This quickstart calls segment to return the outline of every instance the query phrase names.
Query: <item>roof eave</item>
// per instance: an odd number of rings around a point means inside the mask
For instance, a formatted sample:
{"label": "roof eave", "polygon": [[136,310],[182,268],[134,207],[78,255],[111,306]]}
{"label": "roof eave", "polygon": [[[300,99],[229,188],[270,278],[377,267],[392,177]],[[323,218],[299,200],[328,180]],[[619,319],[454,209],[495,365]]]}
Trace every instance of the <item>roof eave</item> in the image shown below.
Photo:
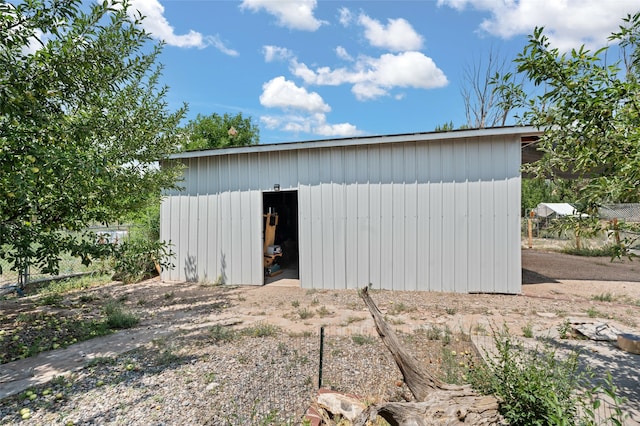
{"label": "roof eave", "polygon": [[414,133],[391,135],[356,137],[350,138],[332,139],[257,145],[189,151],[173,154],[168,159],[184,159],[247,153],[272,152],[306,149],[340,147],[407,142],[428,141],[508,135],[518,136],[539,135],[541,131],[532,126],[509,126],[502,127],[479,129],[469,129],[440,132]]}

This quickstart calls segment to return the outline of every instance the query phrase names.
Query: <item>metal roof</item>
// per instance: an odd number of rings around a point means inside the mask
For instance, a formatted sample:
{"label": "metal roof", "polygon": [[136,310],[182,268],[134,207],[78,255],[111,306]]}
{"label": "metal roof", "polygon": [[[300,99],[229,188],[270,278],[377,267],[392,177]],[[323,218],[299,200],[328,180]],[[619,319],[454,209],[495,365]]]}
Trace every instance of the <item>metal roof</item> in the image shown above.
{"label": "metal roof", "polygon": [[437,141],[451,139],[469,138],[507,135],[534,136],[544,133],[533,126],[506,126],[493,128],[456,130],[444,132],[434,132],[412,133],[391,135],[367,136],[347,138],[265,144],[238,147],[220,148],[182,152],[169,156],[170,159],[183,159],[249,153],[287,151],[292,150],[366,145],[422,141]]}

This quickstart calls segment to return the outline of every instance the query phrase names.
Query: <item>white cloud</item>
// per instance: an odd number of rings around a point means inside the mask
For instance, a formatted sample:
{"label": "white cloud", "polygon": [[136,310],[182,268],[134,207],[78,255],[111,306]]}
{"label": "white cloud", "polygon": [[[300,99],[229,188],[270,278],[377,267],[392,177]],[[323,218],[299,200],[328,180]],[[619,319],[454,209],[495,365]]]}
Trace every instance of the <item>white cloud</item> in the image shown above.
{"label": "white cloud", "polygon": [[395,52],[421,49],[423,44],[423,37],[416,32],[408,21],[402,18],[396,19],[388,19],[388,23],[386,26],[364,14],[360,14],[357,22],[365,28],[365,36],[372,46],[388,49]]}
{"label": "white cloud", "polygon": [[191,30],[186,34],[179,35],[175,34],[175,30],[164,16],[164,8],[158,0],[132,0],[129,13],[134,13],[137,9],[145,18],[142,22],[142,27],[147,31],[155,38],[164,41],[167,45],[188,48],[194,47],[199,48],[205,48],[209,46],[213,46],[221,52],[231,56],[237,56],[238,52],[225,46],[218,36],[205,36],[198,32]]}
{"label": "white cloud", "polygon": [[348,137],[360,135],[363,133],[357,129],[357,127],[349,123],[340,123],[336,124],[320,123],[313,128],[314,133],[322,136],[337,137]]}
{"label": "white cloud", "polygon": [[349,26],[353,20],[353,16],[351,12],[348,8],[344,7],[343,7],[339,9],[339,22],[345,27]]}
{"label": "white cloud", "polygon": [[286,60],[293,57],[293,53],[289,49],[277,46],[268,45],[263,46],[263,51],[265,59],[265,62],[271,62],[279,60]]}
{"label": "white cloud", "polygon": [[296,76],[303,79],[306,84],[337,86],[343,84],[352,84],[352,91],[358,100],[366,100],[388,95],[390,90],[397,87],[427,89],[443,87],[449,84],[445,75],[436,65],[433,60],[420,52],[411,51],[398,54],[385,54],[377,58],[363,56],[357,59],[352,68],[336,68],[322,67],[312,70],[305,63],[300,63],[295,60],[291,60],[291,72]]}
{"label": "white cloud", "polygon": [[204,47],[211,45],[221,52],[230,56],[237,56],[240,54],[236,50],[226,47],[223,41],[221,41],[218,35],[214,36],[205,36],[205,40],[206,42]]}
{"label": "white cloud", "polygon": [[325,137],[350,137],[362,135],[364,132],[360,130],[354,125],[350,123],[341,123],[333,124],[327,123],[325,114],[318,113],[309,115],[282,115],[278,116],[270,115],[261,116],[260,120],[269,130],[279,130],[296,134],[301,133],[305,133],[317,135]]}
{"label": "white cloud", "polygon": [[274,16],[278,19],[278,25],[291,29],[309,31],[315,31],[323,24],[327,22],[316,19],[313,14],[317,4],[317,0],[289,0],[285,1],[277,0],[242,0],[241,8],[250,10],[256,12],[264,9],[268,13]]}
{"label": "white cloud", "polygon": [[329,137],[339,136],[344,137],[359,135],[363,133],[354,125],[349,123],[327,124],[326,113],[332,110],[324,101],[320,95],[314,92],[309,93],[306,89],[297,86],[292,82],[286,80],[282,75],[271,80],[263,85],[263,92],[260,98],[260,103],[264,106],[270,108],[278,108],[289,113],[281,115],[265,115],[260,118],[261,122],[268,128],[294,133],[306,133]]}
{"label": "white cloud", "polygon": [[294,109],[303,110],[311,113],[318,112],[328,112],[332,109],[327,105],[319,94],[315,92],[309,92],[304,88],[296,86],[295,83],[286,80],[282,75],[271,80],[263,85],[263,92],[260,96],[260,102],[263,106],[270,107],[276,107],[284,109]]}
{"label": "white cloud", "polygon": [[[0,8],[0,12],[7,23],[5,32],[1,35],[8,40],[13,40],[16,34],[24,34],[25,26],[18,22],[20,19],[15,11],[15,7],[12,3],[3,3]],[[40,29],[36,28],[28,27],[27,30],[32,32],[26,40],[27,44],[22,46],[21,51],[21,55],[29,55],[34,54],[46,44],[50,34],[44,34]]]}
{"label": "white cloud", "polygon": [[47,41],[49,34],[46,35],[42,33],[42,31],[38,29],[35,29],[33,35],[28,40],[28,44],[24,46],[21,50],[22,55],[27,55],[34,54],[43,47],[43,45],[47,43]]}
{"label": "white cloud", "polygon": [[335,50],[338,57],[341,59],[348,61],[353,61],[353,58],[347,51],[343,46],[337,46]]}
{"label": "white cloud", "polygon": [[508,38],[518,35],[527,35],[532,33],[535,27],[545,27],[545,33],[549,38],[553,46],[565,51],[584,45],[592,49],[606,45],[608,36],[613,32],[617,31],[623,17],[638,10],[638,0],[615,0],[611,1],[595,0],[568,0],[560,1],[550,0],[544,1],[538,0],[503,1],[485,0],[438,0],[438,5],[445,5],[461,11],[467,7],[491,13],[491,17],[483,21],[479,27],[484,32],[503,38]]}

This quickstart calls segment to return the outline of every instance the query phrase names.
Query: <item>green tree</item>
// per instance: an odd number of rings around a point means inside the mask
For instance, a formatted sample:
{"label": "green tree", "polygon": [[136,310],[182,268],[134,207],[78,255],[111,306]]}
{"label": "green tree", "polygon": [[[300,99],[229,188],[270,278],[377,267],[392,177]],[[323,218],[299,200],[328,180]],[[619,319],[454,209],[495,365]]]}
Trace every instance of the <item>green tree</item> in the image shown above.
{"label": "green tree", "polygon": [[527,215],[531,209],[535,208],[540,203],[546,202],[549,203],[573,203],[577,197],[578,189],[573,181],[565,179],[556,179],[552,180],[523,178],[522,181],[522,195],[521,199],[523,216]]}
{"label": "green tree", "polygon": [[533,165],[530,171],[539,176],[552,177],[560,171],[573,173],[581,184],[578,201],[590,211],[602,202],[640,202],[640,13],[625,18],[619,32],[612,34],[610,41],[618,43],[623,54],[622,59],[613,64],[607,64],[609,47],[592,52],[583,47],[564,54],[551,47],[541,28],[537,28],[523,51],[516,60],[519,70],[535,85],[540,87],[543,93],[529,100],[524,120],[545,131],[538,145],[543,154],[542,159]]}
{"label": "green tree", "polygon": [[227,114],[221,115],[214,113],[208,116],[199,115],[185,126],[184,130],[186,137],[185,150],[193,150],[213,148],[221,148],[233,146],[242,146],[251,145],[259,143],[259,130],[257,126],[253,124],[251,118],[244,118],[241,112],[234,116]]}
{"label": "green tree", "polygon": [[452,121],[448,122],[441,125],[437,125],[434,130],[434,132],[445,132],[454,130],[454,125]]}
{"label": "green tree", "polygon": [[84,231],[90,224],[111,222],[146,206],[164,188],[175,188],[180,172],[178,166],[158,168],[158,161],[179,150],[179,123],[185,112],[185,107],[175,112],[169,112],[165,101],[166,87],[159,86],[160,67],[156,63],[160,48],[140,26],[142,17],[130,18],[126,1],[112,0],[99,3],[84,3],[80,0],[31,0],[16,4],[0,2],[0,258],[9,260],[17,272],[34,263],[46,272],[57,272],[61,252],[68,252],[80,257],[87,263],[101,252],[94,236]]}

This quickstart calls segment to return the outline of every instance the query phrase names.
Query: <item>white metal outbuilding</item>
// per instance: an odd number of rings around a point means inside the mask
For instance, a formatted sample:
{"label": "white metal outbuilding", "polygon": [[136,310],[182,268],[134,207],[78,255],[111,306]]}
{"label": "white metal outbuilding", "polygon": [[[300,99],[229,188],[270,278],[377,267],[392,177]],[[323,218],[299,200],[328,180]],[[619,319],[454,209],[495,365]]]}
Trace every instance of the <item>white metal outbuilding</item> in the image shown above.
{"label": "white metal outbuilding", "polygon": [[373,288],[456,292],[521,293],[520,222],[520,184],[521,146],[523,138],[541,134],[532,127],[502,127],[489,129],[367,137],[253,146],[179,153],[170,158],[185,163],[184,191],[167,193],[161,205],[161,239],[172,241],[176,268],[162,273],[162,279],[170,281],[200,280],[259,285],[264,284],[263,253],[263,213],[274,203],[287,210],[290,239],[296,239],[300,284],[303,288],[334,289],[357,288],[371,283]]}

